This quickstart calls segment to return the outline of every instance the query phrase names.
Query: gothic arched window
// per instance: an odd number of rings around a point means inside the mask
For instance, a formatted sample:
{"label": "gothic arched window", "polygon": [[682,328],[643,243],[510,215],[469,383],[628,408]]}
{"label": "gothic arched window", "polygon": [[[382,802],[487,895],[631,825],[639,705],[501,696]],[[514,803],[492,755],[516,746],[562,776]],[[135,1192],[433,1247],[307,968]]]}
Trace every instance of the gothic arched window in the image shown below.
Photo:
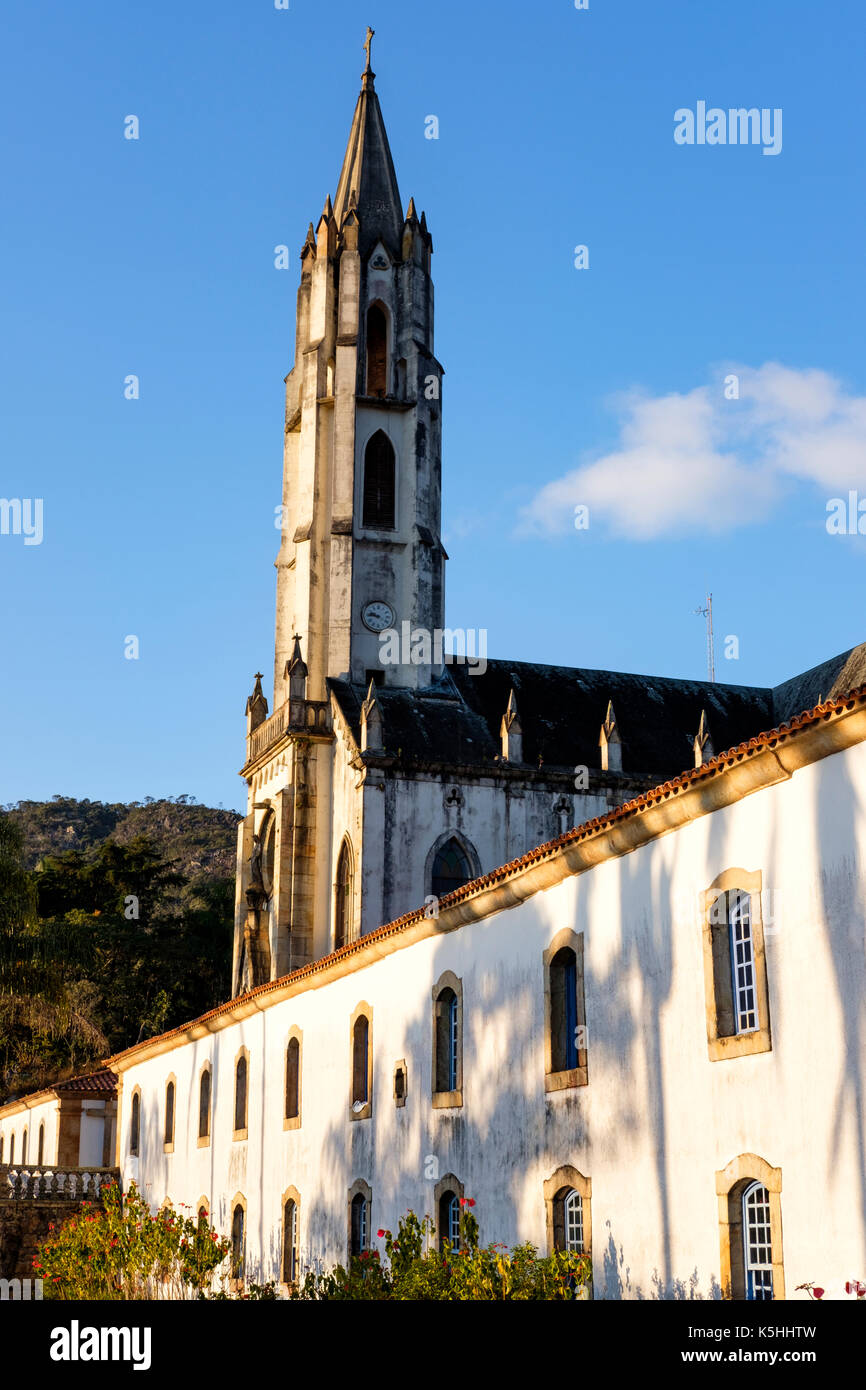
{"label": "gothic arched window", "polygon": [[394,449],[389,437],[380,429],[371,438],[366,446],[365,455],[363,487],[363,527],[394,530],[395,526],[395,486],[396,462]]}
{"label": "gothic arched window", "polygon": [[26,1127],[23,1132],[22,1141],[22,1155],[21,1160],[22,1164],[26,1164],[28,1159],[28,1132]]}
{"label": "gothic arched window", "polygon": [[373,304],[368,308],[366,330],[366,392],[367,396],[384,397],[387,393],[388,365],[387,342],[388,328],[386,315],[381,305]]}
{"label": "gothic arched window", "polygon": [[435,856],[432,868],[431,891],[435,897],[442,897],[462,886],[473,878],[473,870],[468,858],[458,840],[452,837],[440,846]]}
{"label": "gothic arched window", "polygon": [[41,1166],[44,1160],[44,1146],[45,1128],[44,1123],[40,1123],[38,1134],[38,1150],[37,1163]]}
{"label": "gothic arched window", "polygon": [[352,856],[348,842],[344,840],[339,854],[335,884],[335,936],[334,941],[335,949],[339,949],[351,939],[354,901],[353,885]]}

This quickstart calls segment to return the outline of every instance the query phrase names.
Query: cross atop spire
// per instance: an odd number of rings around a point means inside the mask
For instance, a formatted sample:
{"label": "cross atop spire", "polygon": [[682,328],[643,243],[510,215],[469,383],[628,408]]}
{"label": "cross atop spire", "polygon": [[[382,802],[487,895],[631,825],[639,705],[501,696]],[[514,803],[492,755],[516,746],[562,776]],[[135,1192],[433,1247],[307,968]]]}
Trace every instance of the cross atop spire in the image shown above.
{"label": "cross atop spire", "polygon": [[[375,32],[369,25],[367,28],[366,39],[363,47],[366,52],[366,66],[363,75],[364,79],[369,77],[371,86],[375,75],[372,70],[371,63],[371,52],[372,42]],[[367,85],[365,80],[365,87]]]}

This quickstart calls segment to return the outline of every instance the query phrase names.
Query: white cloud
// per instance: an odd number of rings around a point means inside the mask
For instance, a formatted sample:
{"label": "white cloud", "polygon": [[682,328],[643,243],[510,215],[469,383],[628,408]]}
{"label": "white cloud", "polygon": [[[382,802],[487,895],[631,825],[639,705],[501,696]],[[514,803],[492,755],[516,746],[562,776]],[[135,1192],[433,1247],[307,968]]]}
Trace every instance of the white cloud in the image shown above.
{"label": "white cloud", "polygon": [[[563,532],[572,528],[575,506],[589,506],[591,526],[600,521],[615,535],[647,540],[696,528],[718,532],[765,519],[794,479],[812,481],[834,496],[853,486],[866,490],[866,398],[847,395],[837,379],[818,369],[797,370],[771,362],[757,368],[731,366],[719,377],[717,384],[656,398],[634,392],[614,402],[621,415],[619,448],[543,486],[521,512],[521,531],[539,533]],[[733,372],[739,377],[739,400],[726,400],[722,378]]]}

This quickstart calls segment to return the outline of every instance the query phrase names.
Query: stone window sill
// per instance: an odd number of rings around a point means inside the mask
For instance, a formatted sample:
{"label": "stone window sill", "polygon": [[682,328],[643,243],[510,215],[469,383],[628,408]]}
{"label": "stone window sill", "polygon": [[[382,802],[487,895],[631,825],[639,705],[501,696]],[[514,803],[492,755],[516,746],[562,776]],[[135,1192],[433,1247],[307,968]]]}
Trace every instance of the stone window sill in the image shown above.
{"label": "stone window sill", "polygon": [[462,1107],[463,1103],[463,1099],[462,1088],[452,1091],[446,1091],[434,1092],[432,1095],[432,1105],[434,1109],[441,1109]]}
{"label": "stone window sill", "polygon": [[556,1072],[550,1072],[545,1075],[545,1092],[554,1092],[588,1085],[588,1066],[584,1066]]}
{"label": "stone window sill", "polygon": [[769,1052],[772,1048],[769,1027],[724,1037],[711,1038],[707,1041],[710,1061],[719,1061],[747,1055]]}

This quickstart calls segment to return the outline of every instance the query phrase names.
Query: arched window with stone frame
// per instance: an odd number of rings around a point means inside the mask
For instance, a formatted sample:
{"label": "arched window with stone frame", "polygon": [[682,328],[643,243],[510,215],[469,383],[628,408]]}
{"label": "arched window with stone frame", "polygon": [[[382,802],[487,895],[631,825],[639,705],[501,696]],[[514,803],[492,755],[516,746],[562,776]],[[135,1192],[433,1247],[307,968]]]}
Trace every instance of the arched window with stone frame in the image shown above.
{"label": "arched window with stone frame", "polygon": [[334,888],[334,950],[338,949],[352,941],[354,924],[354,873],[352,848],[348,837],[344,837],[338,857]]}
{"label": "arched window with stone frame", "polygon": [[785,1299],[781,1205],[782,1173],[756,1154],[742,1154],[715,1175],[719,1208],[720,1248],[720,1281],[724,1297],[739,1301],[762,1301]]}
{"label": "arched window with stone frame", "polygon": [[562,1165],[544,1182],[548,1250],[592,1256],[592,1233],[591,1210],[592,1183],[573,1165]]}
{"label": "arched window with stone frame", "polygon": [[363,1180],[357,1180],[348,1191],[348,1253],[350,1259],[358,1257],[370,1247],[370,1237],[372,1218],[372,1194],[369,1185]]}

